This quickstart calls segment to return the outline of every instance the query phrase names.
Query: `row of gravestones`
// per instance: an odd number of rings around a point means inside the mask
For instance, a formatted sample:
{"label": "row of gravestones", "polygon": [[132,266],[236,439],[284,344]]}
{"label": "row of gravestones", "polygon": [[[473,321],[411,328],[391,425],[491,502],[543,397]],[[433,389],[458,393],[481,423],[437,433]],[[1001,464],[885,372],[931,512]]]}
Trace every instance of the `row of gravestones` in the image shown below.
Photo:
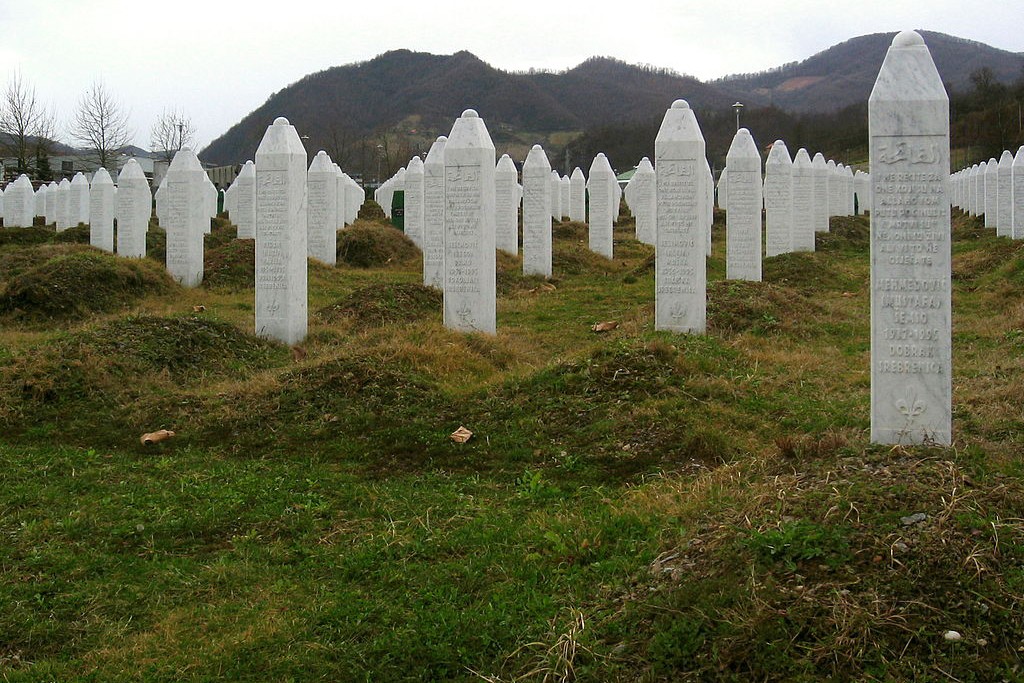
{"label": "row of gravestones", "polygon": [[[951,297],[949,127],[948,98],[923,39],[914,31],[898,33],[887,53],[868,103],[871,182],[871,440],[882,443],[951,443]],[[455,122],[447,139],[439,139],[424,162],[423,225],[440,220],[441,245],[425,226],[420,245],[439,251],[445,327],[464,331],[495,332],[496,167],[494,146],[481,117],[468,109]],[[703,334],[706,327],[706,248],[711,219],[710,184],[704,140],[692,109],[679,99],[666,113],[655,142],[654,178],[656,273],[655,327],[664,330]],[[282,117],[268,128],[255,157],[256,250],[255,318],[257,334],[295,345],[307,331],[307,225],[308,175],[305,151],[296,130]],[[727,155],[727,277],[760,280],[761,212],[764,194],[760,156],[748,130],[739,130]],[[185,284],[198,284],[202,274],[203,233],[209,224],[203,172],[194,154],[179,153],[169,167],[166,188],[167,267]],[[556,183],[542,149],[535,145],[523,166],[524,247],[550,252],[550,227]],[[594,159],[587,188],[590,195],[590,248],[611,258],[611,228],[620,189],[603,154]]]}
{"label": "row of gravestones", "polygon": [[[336,264],[337,230],[354,221],[364,200],[364,190],[331,159],[325,151],[320,151],[314,158],[307,171],[307,245],[308,255],[330,265]],[[256,235],[256,200],[257,192],[255,163],[251,160],[245,163],[234,181],[225,192],[224,207],[237,227],[239,239],[254,239]]]}
{"label": "row of gravestones", "polygon": [[137,161],[129,159],[118,175],[116,186],[107,169],[101,168],[94,173],[91,183],[82,173],[77,173],[71,181],[65,180],[44,185],[34,192],[28,176],[22,175],[8,186],[0,195],[0,212],[4,216],[4,227],[31,227],[35,217],[42,217],[45,224],[54,224],[58,232],[82,224],[90,225],[90,242],[93,246],[114,253],[114,224],[116,219],[118,225],[116,249],[118,254],[133,257],[145,256],[145,237],[151,211],[152,198],[148,181]]}
{"label": "row of gravestones", "polygon": [[973,216],[984,216],[984,225],[988,228],[995,228],[998,236],[1006,236],[1015,239],[1024,239],[1024,146],[1020,146],[1015,156],[1008,150],[1003,151],[998,162],[994,157],[959,171],[951,176],[951,204]]}

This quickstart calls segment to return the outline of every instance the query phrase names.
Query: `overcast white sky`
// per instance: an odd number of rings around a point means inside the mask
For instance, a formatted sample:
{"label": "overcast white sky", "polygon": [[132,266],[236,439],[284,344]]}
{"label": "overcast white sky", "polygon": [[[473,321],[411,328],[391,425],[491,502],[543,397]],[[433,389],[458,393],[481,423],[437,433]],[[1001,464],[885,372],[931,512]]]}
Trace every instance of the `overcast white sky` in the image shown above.
{"label": "overcast white sky", "polygon": [[6,79],[17,68],[43,99],[55,104],[62,123],[70,119],[79,97],[93,80],[102,79],[131,111],[135,144],[148,149],[151,126],[165,107],[179,107],[196,123],[200,149],[266,100],[270,94],[314,71],[369,59],[389,50],[402,48],[444,54],[467,49],[495,67],[512,70],[569,68],[596,54],[669,68],[707,80],[732,73],[757,71],[802,59],[842,41],[862,34],[916,28],[945,32],[1015,52],[1024,51],[1021,0],[859,0],[848,2],[813,0],[763,0],[757,3],[660,0],[608,4],[570,0],[524,0],[500,2],[481,0],[386,0],[379,2],[340,0],[293,0],[271,3],[254,0],[0,0],[0,77]]}

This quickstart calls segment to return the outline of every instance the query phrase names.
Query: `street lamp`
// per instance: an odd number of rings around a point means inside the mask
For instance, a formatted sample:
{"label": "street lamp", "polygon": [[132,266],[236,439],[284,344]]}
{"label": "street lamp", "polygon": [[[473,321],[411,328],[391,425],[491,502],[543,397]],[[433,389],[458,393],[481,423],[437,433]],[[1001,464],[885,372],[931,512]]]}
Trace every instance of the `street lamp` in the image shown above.
{"label": "street lamp", "polygon": [[731,106],[735,110],[736,118],[736,130],[738,131],[740,127],[740,121],[739,123],[740,116],[740,112],[744,105],[737,101]]}
{"label": "street lamp", "polygon": [[378,144],[376,150],[377,148],[377,187],[380,187],[381,181],[380,182],[381,172],[381,163],[383,158],[384,152],[384,147],[382,144]]}

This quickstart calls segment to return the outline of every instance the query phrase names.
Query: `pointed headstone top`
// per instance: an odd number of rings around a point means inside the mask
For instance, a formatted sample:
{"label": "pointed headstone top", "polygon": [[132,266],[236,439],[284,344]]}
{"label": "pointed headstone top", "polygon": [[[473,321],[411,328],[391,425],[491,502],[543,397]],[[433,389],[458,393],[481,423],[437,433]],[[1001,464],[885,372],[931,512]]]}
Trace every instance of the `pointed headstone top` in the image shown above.
{"label": "pointed headstone top", "polygon": [[479,118],[479,115],[477,111],[473,109],[466,109],[462,114],[462,118]]}
{"label": "pointed headstone top", "polygon": [[686,100],[682,99],[676,99],[672,104],[671,109],[690,109],[690,106]]}
{"label": "pointed headstone top", "polygon": [[791,159],[787,148],[783,140],[776,140],[772,146],[765,163],[766,166],[789,166],[793,163]]}
{"label": "pointed headstone top", "polygon": [[[174,154],[174,156],[168,169],[168,174],[172,171],[190,171],[203,170],[197,156],[188,148],[183,148]],[[164,180],[168,177],[165,173]]]}
{"label": "pointed headstone top", "polygon": [[145,176],[141,166],[136,159],[132,158],[123,166],[118,176],[119,182],[123,179],[130,179],[145,178]]}
{"label": "pointed headstone top", "polygon": [[309,167],[309,172],[331,172],[333,168],[333,163],[325,150],[320,150],[315,156]]}
{"label": "pointed headstone top", "polygon": [[242,167],[237,177],[255,177],[255,166],[254,162],[250,160],[245,163]]}
{"label": "pointed headstone top", "polygon": [[517,173],[515,165],[511,158],[508,154],[503,154],[501,158],[497,161],[496,170],[497,172],[510,173]]}
{"label": "pointed headstone top", "polygon": [[418,155],[411,158],[406,170],[406,175],[423,175],[423,161]]}
{"label": "pointed headstone top", "polygon": [[92,183],[94,185],[113,185],[113,182],[109,173],[106,169],[102,167],[95,172]]}
{"label": "pointed headstone top", "polygon": [[922,36],[914,30],[906,30],[897,34],[892,41],[892,47],[899,48],[905,48],[924,45],[924,41]]}

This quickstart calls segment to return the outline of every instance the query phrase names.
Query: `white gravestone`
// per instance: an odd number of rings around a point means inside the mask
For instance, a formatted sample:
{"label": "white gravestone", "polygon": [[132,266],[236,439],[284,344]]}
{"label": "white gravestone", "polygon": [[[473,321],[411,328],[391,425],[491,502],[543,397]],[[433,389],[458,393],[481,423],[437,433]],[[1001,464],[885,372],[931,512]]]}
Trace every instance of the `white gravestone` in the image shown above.
{"label": "white gravestone", "polygon": [[742,128],[736,133],[727,155],[729,208],[726,217],[726,278],[731,279],[762,281],[761,245],[762,241],[761,224],[763,200],[761,174],[761,160],[755,143],[747,128]]}
{"label": "white gravestone", "polygon": [[34,202],[34,195],[31,182],[27,175],[22,174],[14,182],[9,184],[4,194],[4,227],[8,228],[19,227],[25,228],[33,226]]}
{"label": "white gravestone", "polygon": [[844,207],[845,203],[842,198],[843,190],[843,183],[837,163],[832,159],[826,161],[826,167],[828,171],[828,213],[830,217],[843,215]]}
{"label": "white gravestone", "polygon": [[564,219],[568,217],[570,212],[571,196],[571,179],[567,176],[562,176],[560,181],[561,185],[561,190],[560,197],[561,201],[562,217]]}
{"label": "white gravestone", "polygon": [[1014,157],[1008,150],[1004,150],[997,164],[997,192],[996,225],[997,235],[1009,237],[1012,232],[1012,217],[1013,203],[1012,190],[1013,186],[1012,179],[1012,169]]}
{"label": "white gravestone", "polygon": [[203,186],[203,209],[206,219],[203,225],[204,234],[210,234],[212,230],[212,224],[211,219],[217,216],[217,207],[218,191],[208,176],[204,171]]}
{"label": "white gravestone", "polygon": [[805,148],[800,148],[795,157],[792,169],[792,251],[811,252],[815,251],[815,204],[814,199],[815,173],[810,156]]}
{"label": "white gravestone", "polygon": [[549,181],[551,170],[550,164],[544,151],[540,145],[534,145],[527,156],[523,168],[523,275],[539,275],[550,278],[552,271],[552,241],[551,228],[552,222],[550,206],[551,188]]}
{"label": "white gravestone", "polygon": [[551,186],[551,208],[552,218],[558,221],[562,221],[563,213],[561,203],[561,180],[557,171],[553,170],[549,175]]}
{"label": "white gravestone", "polygon": [[613,185],[616,185],[616,178],[604,153],[599,153],[592,162],[587,187],[590,199],[589,206],[589,249],[609,259],[613,258],[613,218],[612,206],[614,199]]}
{"label": "white gravestone", "polygon": [[793,164],[785,144],[782,140],[775,140],[765,163],[764,197],[765,217],[765,242],[766,256],[770,257],[792,251],[793,197]]}
{"label": "white gravestone", "polygon": [[984,227],[989,228],[997,228],[998,200],[998,161],[994,158],[990,158],[985,166],[985,206],[984,210],[985,216]]}
{"label": "white gravestone", "polygon": [[335,231],[342,229],[346,222],[348,194],[345,176],[340,167],[337,163],[333,163],[334,179],[336,196],[337,208]]}
{"label": "white gravestone", "polygon": [[846,211],[845,215],[852,216],[856,213],[855,200],[855,175],[853,169],[848,166],[844,168],[845,176],[845,189]]}
{"label": "white gravestone", "polygon": [[441,135],[433,143],[424,162],[424,233],[423,256],[423,282],[425,286],[444,288],[444,254],[445,162],[444,155],[447,137]]}
{"label": "white gravestone", "polygon": [[706,256],[710,257],[712,254],[712,235],[714,212],[714,199],[715,187],[713,171],[709,162],[705,158],[704,171],[704,181],[703,185],[704,195],[703,209],[704,211],[702,219],[704,223],[706,242]]}
{"label": "white gravestone", "polygon": [[[635,217],[635,234],[637,240],[646,244],[654,245],[656,236],[657,204],[656,189],[656,173],[648,157],[643,157],[638,165],[634,174],[627,185],[627,200]],[[698,169],[702,176],[702,169]]]}
{"label": "white gravestone", "polygon": [[308,327],[306,193],[307,170],[306,165],[307,155],[296,129],[283,117],[278,117],[267,129],[256,152],[256,231],[255,254],[256,271],[255,294],[255,330],[257,335],[277,340],[289,345],[300,343],[305,338]]}
{"label": "white gravestone", "polygon": [[728,211],[728,169],[724,167],[720,174],[717,186],[717,199],[719,210]]}
{"label": "white gravestone", "polygon": [[95,172],[90,188],[90,245],[112,253],[114,252],[114,186],[113,181],[105,168],[100,168]]}
{"label": "white gravestone", "polygon": [[985,181],[987,168],[987,162],[981,161],[977,166],[974,191],[975,197],[976,216],[983,216],[985,211]]}
{"label": "white gravestone", "polygon": [[70,225],[70,182],[66,177],[59,182],[56,201],[57,223],[57,230],[62,231],[74,226]]}
{"label": "white gravestone", "polygon": [[57,202],[58,186],[56,182],[50,182],[47,187],[45,214],[45,221],[47,225],[56,223],[57,217]]}
{"label": "white gravestone", "polygon": [[495,171],[495,202],[496,206],[495,225],[495,240],[496,248],[514,255],[518,254],[519,190],[518,181],[518,171],[509,155],[504,154],[497,163]]}
{"label": "white gravestone", "polygon": [[970,199],[971,214],[974,216],[980,215],[979,202],[979,187],[981,175],[981,169],[979,164],[974,164],[972,168],[968,191]]}
{"label": "white gravestone", "polygon": [[829,189],[827,164],[822,154],[818,151],[812,159],[812,167],[814,171],[814,204],[815,232],[829,232]]}
{"label": "white gravestone", "polygon": [[75,227],[80,224],[88,224],[89,220],[89,184],[83,173],[80,172],[75,174],[70,184],[70,191],[68,204],[69,210],[69,227]]}
{"label": "white gravestone", "polygon": [[205,227],[210,223],[207,213],[205,180],[206,174],[194,152],[186,147],[176,152],[164,178],[164,189],[159,201],[163,215],[160,219],[166,233],[166,267],[173,278],[186,287],[196,287],[202,282],[204,269],[204,241]]}
{"label": "white gravestone", "polygon": [[43,217],[45,223],[45,206],[47,191],[47,185],[41,185],[39,189],[34,194],[34,216]]}
{"label": "white gravestone", "polygon": [[705,142],[693,111],[685,100],[676,100],[666,112],[655,141],[656,208],[655,329],[702,334],[706,331],[706,231],[705,222],[707,193],[704,186],[707,182]]}
{"label": "white gravestone", "polygon": [[580,222],[586,222],[586,179],[581,169],[576,166],[570,176],[570,194],[569,217],[571,221]]}
{"label": "white gravestone", "polygon": [[126,257],[142,257],[146,255],[146,237],[149,221],[152,211],[152,196],[149,184],[139,163],[134,159],[129,159],[118,175],[118,191],[116,197],[117,239],[117,254]]}
{"label": "white gravestone", "polygon": [[243,165],[235,182],[237,192],[235,201],[236,205],[237,217],[232,216],[233,221],[237,227],[237,239],[255,239],[256,233],[256,171],[254,162],[250,160]]}
{"label": "white gravestone", "polygon": [[1012,168],[1012,179],[1011,186],[1013,202],[1011,228],[1011,238],[1016,239],[1024,239],[1024,144],[1016,152]]}
{"label": "white gravestone", "polygon": [[307,171],[306,183],[307,191],[307,255],[329,265],[334,265],[336,261],[337,207],[337,180],[333,163],[326,151],[320,150],[314,157]]}
{"label": "white gravestone", "polygon": [[874,443],[890,444],[930,442],[947,445],[951,443],[951,310],[950,207],[948,201],[949,155],[949,111],[947,94],[922,37],[914,31],[903,31],[892,40],[869,100],[870,161],[874,197],[871,216],[871,438]]}
{"label": "white gravestone", "polygon": [[413,156],[406,167],[404,205],[404,232],[414,244],[421,249],[423,248],[423,232],[424,210],[423,198],[424,190],[424,169],[423,160],[418,156]]}
{"label": "white gravestone", "polygon": [[444,156],[445,162],[444,313],[444,325],[452,330],[496,334],[495,227],[495,150],[486,126],[475,110],[467,109],[455,122],[446,142]]}

